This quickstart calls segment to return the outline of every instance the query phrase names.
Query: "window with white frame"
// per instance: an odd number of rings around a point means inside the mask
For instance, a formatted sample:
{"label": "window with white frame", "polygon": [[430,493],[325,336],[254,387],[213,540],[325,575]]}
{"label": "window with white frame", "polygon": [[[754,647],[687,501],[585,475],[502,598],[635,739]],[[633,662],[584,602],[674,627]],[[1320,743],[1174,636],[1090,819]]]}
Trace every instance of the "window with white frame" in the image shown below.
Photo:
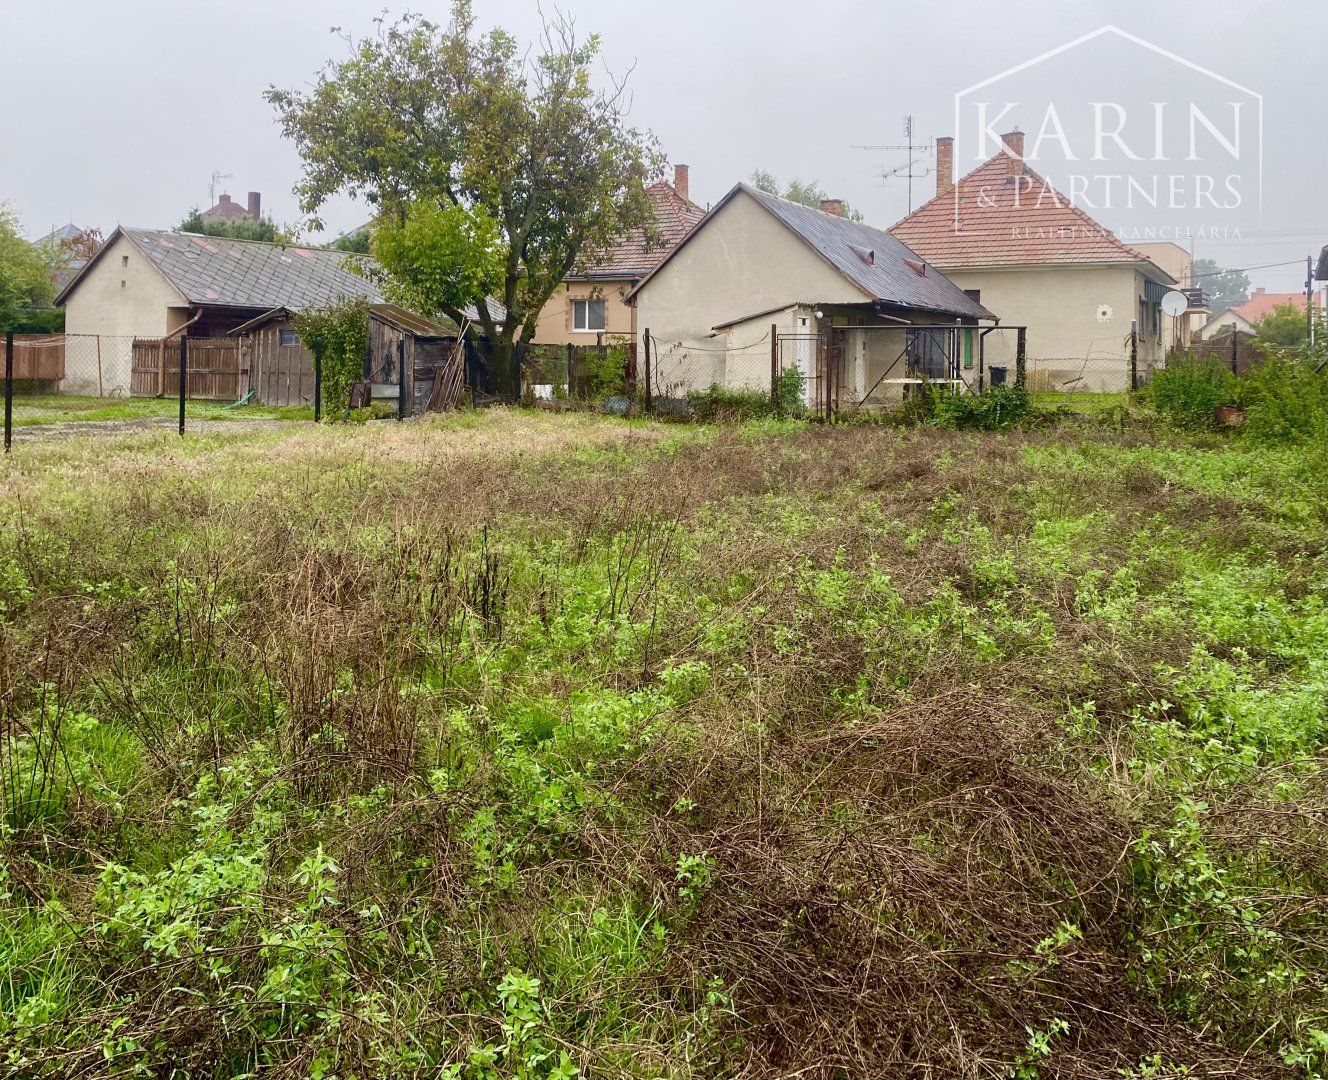
{"label": "window with white frame", "polygon": [[596,332],[605,330],[605,301],[601,299],[573,300],[573,330],[579,332]]}
{"label": "window with white frame", "polygon": [[283,346],[294,346],[299,344],[299,338],[296,330],[282,328],[279,332],[279,344]]}

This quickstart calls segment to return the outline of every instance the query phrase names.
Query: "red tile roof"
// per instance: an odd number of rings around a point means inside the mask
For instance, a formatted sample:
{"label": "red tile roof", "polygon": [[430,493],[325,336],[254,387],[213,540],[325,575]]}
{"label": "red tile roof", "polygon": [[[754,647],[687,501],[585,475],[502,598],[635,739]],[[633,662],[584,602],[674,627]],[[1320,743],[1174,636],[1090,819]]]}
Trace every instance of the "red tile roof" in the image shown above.
{"label": "red tile roof", "polygon": [[1303,311],[1305,307],[1305,296],[1303,292],[1283,293],[1270,293],[1258,288],[1250,299],[1229,309],[1251,323],[1272,313],[1275,307],[1290,304]]}
{"label": "red tile roof", "polygon": [[958,181],[955,190],[943,192],[887,230],[943,271],[994,266],[1041,264],[1127,263],[1147,261],[1144,255],[1132,249],[1061,194],[1026,164],[1020,177],[1010,176],[1010,158],[1000,153]]}
{"label": "red tile roof", "polygon": [[601,257],[593,260],[588,268],[569,274],[570,278],[639,278],[653,270],[705,215],[703,209],[680,195],[671,184],[661,181],[647,186],[647,194],[653,206],[659,235],[653,247],[647,248],[644,230],[635,230]]}

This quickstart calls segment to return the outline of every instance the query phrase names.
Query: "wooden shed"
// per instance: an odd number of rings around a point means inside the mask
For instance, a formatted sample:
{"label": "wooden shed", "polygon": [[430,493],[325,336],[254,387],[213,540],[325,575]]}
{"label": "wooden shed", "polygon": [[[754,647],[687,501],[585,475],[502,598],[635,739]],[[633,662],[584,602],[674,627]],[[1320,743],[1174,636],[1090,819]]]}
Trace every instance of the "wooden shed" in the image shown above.
{"label": "wooden shed", "polygon": [[300,339],[294,328],[289,310],[283,307],[271,310],[237,327],[230,336],[238,340],[240,370],[246,374],[245,391],[253,393],[255,402],[266,405],[289,405],[312,404],[314,396],[314,371],[312,354]]}
{"label": "wooden shed", "polygon": [[422,412],[428,407],[439,379],[450,375],[454,366],[459,366],[456,330],[417,315],[397,305],[377,304],[370,306],[370,339],[365,374],[373,389],[373,398],[398,401],[401,389],[401,374],[404,366],[407,408],[410,415]]}
{"label": "wooden shed", "polygon": [[[363,375],[373,388],[373,398],[397,403],[401,390],[401,370],[405,367],[407,410],[413,414],[427,408],[440,377],[450,376],[455,365],[457,338],[455,330],[415,314],[399,306],[385,303],[369,306],[369,343]],[[244,324],[231,333],[239,340],[241,369],[247,373],[247,388],[259,403],[267,405],[311,404],[314,393],[313,355],[297,335],[288,308],[276,308]]]}

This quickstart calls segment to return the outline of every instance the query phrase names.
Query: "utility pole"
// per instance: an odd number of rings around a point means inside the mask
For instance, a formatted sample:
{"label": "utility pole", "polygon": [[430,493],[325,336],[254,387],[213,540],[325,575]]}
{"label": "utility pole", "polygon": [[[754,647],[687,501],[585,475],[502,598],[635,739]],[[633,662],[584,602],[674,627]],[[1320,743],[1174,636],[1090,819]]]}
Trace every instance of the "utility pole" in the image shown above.
{"label": "utility pole", "polygon": [[1310,346],[1314,345],[1315,328],[1314,311],[1314,287],[1315,268],[1314,259],[1311,254],[1307,259],[1306,298],[1307,326],[1307,339]]}
{"label": "utility pole", "polygon": [[913,156],[916,150],[930,150],[931,140],[921,143],[915,142],[915,118],[908,114],[904,119],[903,131],[906,139],[905,144],[876,144],[858,145],[854,148],[869,150],[907,151],[908,161],[903,165],[888,170],[882,165],[879,177],[882,185],[892,177],[904,176],[907,180],[908,190],[908,209],[910,214],[913,208],[912,182],[915,177],[920,178],[930,174],[930,168],[915,173],[914,167],[921,160]]}

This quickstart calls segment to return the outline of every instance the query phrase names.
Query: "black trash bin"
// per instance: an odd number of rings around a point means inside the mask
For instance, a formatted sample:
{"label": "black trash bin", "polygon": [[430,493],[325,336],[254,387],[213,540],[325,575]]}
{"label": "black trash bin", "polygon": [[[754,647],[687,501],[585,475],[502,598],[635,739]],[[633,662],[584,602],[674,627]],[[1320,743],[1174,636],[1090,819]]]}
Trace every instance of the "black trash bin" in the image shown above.
{"label": "black trash bin", "polygon": [[990,375],[990,386],[1002,386],[1006,384],[1007,367],[1003,366],[993,365],[988,368]]}

